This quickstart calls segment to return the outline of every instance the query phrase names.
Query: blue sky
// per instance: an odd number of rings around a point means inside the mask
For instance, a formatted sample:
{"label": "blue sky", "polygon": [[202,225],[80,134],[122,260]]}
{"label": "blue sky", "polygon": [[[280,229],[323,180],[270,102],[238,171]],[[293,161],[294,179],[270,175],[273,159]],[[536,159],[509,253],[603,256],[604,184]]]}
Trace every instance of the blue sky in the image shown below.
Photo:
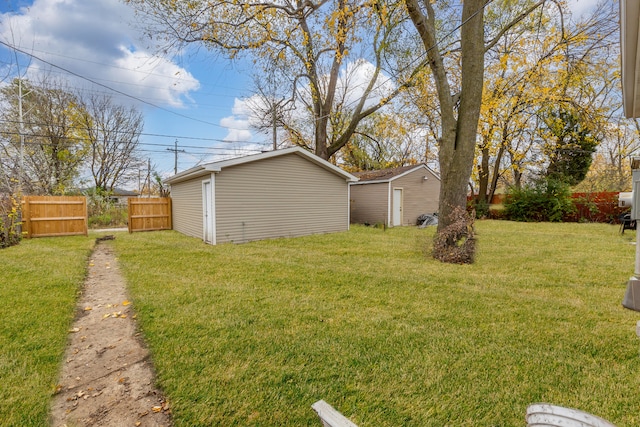
{"label": "blue sky", "polygon": [[[15,76],[19,69],[23,76],[33,78],[42,71],[68,79],[72,87],[87,93],[109,92],[117,102],[136,105],[144,114],[145,126],[142,142],[143,156],[150,159],[163,176],[172,175],[174,167],[174,153],[170,151],[177,139],[180,151],[178,158],[178,171],[185,170],[201,162],[211,160],[216,156],[234,156],[253,153],[262,148],[269,149],[271,136],[249,131],[247,118],[242,109],[241,99],[250,95],[251,82],[250,67],[240,62],[233,64],[202,49],[173,58],[159,58],[153,55],[150,41],[143,36],[131,8],[117,0],[0,0],[0,42],[15,46],[28,54],[15,53],[0,44],[0,76]],[[570,0],[575,15],[588,11],[597,0]]]}
{"label": "blue sky", "polygon": [[198,54],[185,52],[180,57],[167,59],[155,57],[148,41],[136,27],[133,10],[117,0],[20,0],[16,1],[0,0],[0,41],[19,48],[28,54],[14,54],[4,46],[0,46],[0,76],[16,75],[18,70],[29,78],[34,78],[38,72],[47,71],[54,77],[63,77],[69,80],[70,86],[86,93],[109,92],[117,102],[136,105],[145,115],[145,128],[142,137],[143,156],[150,159],[163,175],[172,174],[174,167],[174,153],[168,150],[178,140],[179,149],[186,151],[178,155],[178,170],[184,170],[215,155],[232,156],[254,152],[264,140],[267,149],[271,140],[268,135],[255,135],[248,131],[247,120],[234,106],[240,98],[250,95],[248,89],[251,85],[250,73],[239,63],[232,64],[222,59],[215,59],[202,48]]}

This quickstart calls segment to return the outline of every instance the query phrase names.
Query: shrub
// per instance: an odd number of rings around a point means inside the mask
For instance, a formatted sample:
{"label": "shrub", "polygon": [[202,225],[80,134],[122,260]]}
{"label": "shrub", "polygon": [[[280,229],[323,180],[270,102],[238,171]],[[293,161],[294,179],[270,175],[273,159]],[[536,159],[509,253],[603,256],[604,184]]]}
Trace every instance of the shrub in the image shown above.
{"label": "shrub", "polygon": [[19,244],[21,238],[20,217],[20,202],[12,195],[0,195],[0,249]]}
{"label": "shrub", "polygon": [[475,240],[474,221],[475,213],[470,213],[461,207],[457,207],[452,210],[450,216],[451,224],[438,232],[434,238],[433,251],[433,257],[442,262],[460,264],[469,264],[473,263],[475,255]]}
{"label": "shrub", "polygon": [[542,221],[561,222],[565,216],[570,215],[575,212],[575,207],[572,201],[570,189],[567,184],[551,179],[543,179],[536,182],[533,186],[529,186],[519,189],[515,188],[511,188],[508,193],[504,203],[505,207],[505,215],[507,219],[518,221],[525,221],[538,222]]}
{"label": "shrub", "polygon": [[475,200],[470,203],[470,208],[475,210],[475,219],[483,219],[487,218],[490,214],[490,205],[488,201],[484,200]]}
{"label": "shrub", "polygon": [[86,194],[87,199],[88,223],[89,228],[112,227],[121,227],[127,225],[128,217],[127,206],[118,205],[110,199],[108,193],[96,192]]}

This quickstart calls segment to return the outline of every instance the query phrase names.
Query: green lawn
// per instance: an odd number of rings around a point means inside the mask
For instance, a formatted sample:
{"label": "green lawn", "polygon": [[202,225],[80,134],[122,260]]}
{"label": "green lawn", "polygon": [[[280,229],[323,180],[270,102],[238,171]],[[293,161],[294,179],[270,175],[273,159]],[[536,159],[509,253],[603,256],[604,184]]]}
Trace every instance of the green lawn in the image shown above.
{"label": "green lawn", "polygon": [[[478,223],[479,257],[473,266],[444,265],[423,256],[423,244],[430,241],[433,231],[399,227],[385,231],[355,226],[347,233],[212,247],[174,232],[118,234],[115,243],[164,390],[169,394],[177,426],[217,425],[320,426],[310,404],[323,398],[361,426],[523,426],[525,407],[536,400],[574,407],[605,417],[619,426],[640,426],[640,341],[634,333],[639,314],[622,308],[620,303],[634,263],[633,232],[620,236],[616,226],[593,224],[525,224],[485,221]],[[93,237],[24,240],[19,246],[0,251],[0,297],[3,305],[0,337],[0,425],[45,426],[50,398],[54,389]]]}
{"label": "green lawn", "polygon": [[50,399],[55,388],[65,348],[69,328],[73,320],[76,299],[85,276],[88,257],[94,240],[86,237],[67,237],[23,240],[20,245],[0,250],[0,344],[0,426],[46,426]]}
{"label": "green lawn", "polygon": [[639,314],[622,308],[621,302],[634,262],[633,232],[620,237],[617,226],[598,224],[538,224],[485,221],[477,223],[479,255],[472,266],[444,265],[423,256],[423,246],[434,232],[411,227],[384,230],[355,227],[347,233],[230,245],[209,246],[174,232],[119,234],[115,244],[141,326],[151,348],[161,386],[169,396],[177,426],[283,426],[320,425],[310,405],[322,398],[361,426],[522,426],[527,404],[543,401],[593,412],[620,426],[640,426],[640,341],[634,333]]}

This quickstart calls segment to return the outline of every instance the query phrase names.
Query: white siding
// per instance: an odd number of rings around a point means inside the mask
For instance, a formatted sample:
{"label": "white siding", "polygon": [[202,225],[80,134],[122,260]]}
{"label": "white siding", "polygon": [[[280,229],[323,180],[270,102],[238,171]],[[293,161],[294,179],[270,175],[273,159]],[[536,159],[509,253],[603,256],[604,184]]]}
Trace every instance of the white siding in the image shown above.
{"label": "white siding", "polygon": [[173,229],[186,235],[199,238],[203,238],[203,215],[202,192],[202,181],[210,178],[209,175],[205,177],[201,177],[171,185],[172,208],[173,222]]}
{"label": "white siding", "polygon": [[327,170],[296,154],[289,154],[225,168],[216,176],[215,183],[216,225],[217,242],[243,242],[268,238],[301,236],[311,234],[344,231],[348,229],[348,186],[345,179]]}

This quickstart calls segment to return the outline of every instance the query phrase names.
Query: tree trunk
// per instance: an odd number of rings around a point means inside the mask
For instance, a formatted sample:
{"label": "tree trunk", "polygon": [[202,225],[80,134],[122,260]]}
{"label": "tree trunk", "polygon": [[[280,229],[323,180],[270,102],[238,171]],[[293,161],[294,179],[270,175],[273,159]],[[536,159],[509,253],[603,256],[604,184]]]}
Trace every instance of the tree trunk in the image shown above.
{"label": "tree trunk", "polygon": [[483,0],[468,0],[463,3],[462,20],[465,24],[461,27],[461,82],[460,101],[456,123],[456,131],[452,134],[446,134],[443,129],[440,155],[441,181],[440,200],[440,209],[438,229],[439,233],[448,227],[454,219],[451,214],[456,207],[466,208],[466,194],[467,184],[471,175],[477,139],[477,132],[482,96],[484,69],[484,43],[480,42],[484,40]]}
{"label": "tree trunk", "polygon": [[497,154],[494,168],[493,175],[489,189],[487,199],[488,197],[488,203],[491,203],[495,194],[497,188],[498,180],[501,175],[500,170],[500,166],[505,150],[506,141],[503,140],[503,144],[500,147]]}
{"label": "tree trunk", "polygon": [[478,193],[476,197],[476,203],[487,203],[488,201],[489,182],[490,168],[490,152],[487,142],[480,149],[481,154],[481,158],[480,162],[478,166]]}

